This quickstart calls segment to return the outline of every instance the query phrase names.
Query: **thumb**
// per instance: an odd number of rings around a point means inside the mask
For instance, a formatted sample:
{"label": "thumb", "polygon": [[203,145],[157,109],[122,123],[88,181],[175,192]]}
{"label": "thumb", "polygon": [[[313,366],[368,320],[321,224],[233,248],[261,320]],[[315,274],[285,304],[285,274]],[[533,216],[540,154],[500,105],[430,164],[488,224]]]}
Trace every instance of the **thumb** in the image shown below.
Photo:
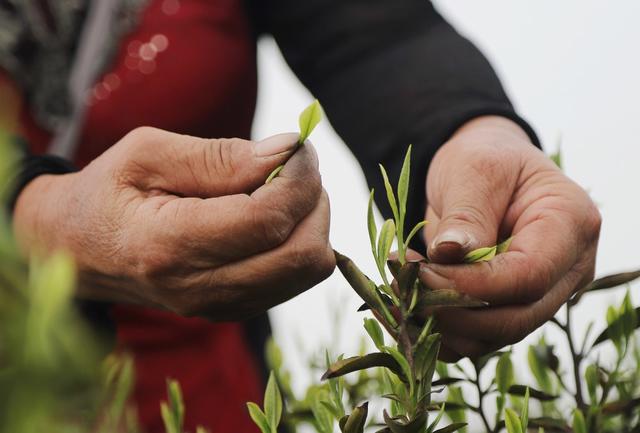
{"label": "thumb", "polygon": [[509,202],[511,193],[501,188],[493,188],[492,182],[489,176],[480,179],[476,176],[473,180],[458,175],[453,182],[449,184],[446,190],[441,192],[441,205],[438,213],[439,221],[434,225],[435,231],[428,249],[428,255],[430,260],[437,263],[460,263],[467,253],[477,248],[496,245],[499,228]]}
{"label": "thumb", "polygon": [[173,133],[153,128],[144,128],[124,140],[135,140],[128,147],[134,154],[126,153],[127,158],[139,173],[141,167],[145,171],[138,175],[144,188],[168,191],[180,196],[205,198],[252,192],[262,185],[273,169],[285,163],[297,147],[298,133],[279,134],[257,142],[237,138],[205,139]]}

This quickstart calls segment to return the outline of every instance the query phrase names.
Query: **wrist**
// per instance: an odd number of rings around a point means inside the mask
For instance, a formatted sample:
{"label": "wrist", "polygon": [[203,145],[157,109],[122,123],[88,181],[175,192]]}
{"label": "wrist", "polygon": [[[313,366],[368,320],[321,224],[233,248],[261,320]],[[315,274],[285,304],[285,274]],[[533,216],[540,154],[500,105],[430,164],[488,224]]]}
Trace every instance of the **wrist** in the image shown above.
{"label": "wrist", "polygon": [[68,201],[73,182],[78,173],[71,173],[62,175],[43,174],[30,181],[18,195],[13,212],[13,230],[19,247],[27,254],[38,252],[46,253],[52,250],[66,247],[63,241],[66,237],[66,227],[69,221],[70,209]]}
{"label": "wrist", "polygon": [[455,139],[461,136],[467,136],[471,135],[489,138],[501,137],[519,141],[525,141],[531,144],[531,139],[525,130],[516,122],[506,117],[494,115],[487,115],[474,118],[466,122],[452,135],[451,139]]}

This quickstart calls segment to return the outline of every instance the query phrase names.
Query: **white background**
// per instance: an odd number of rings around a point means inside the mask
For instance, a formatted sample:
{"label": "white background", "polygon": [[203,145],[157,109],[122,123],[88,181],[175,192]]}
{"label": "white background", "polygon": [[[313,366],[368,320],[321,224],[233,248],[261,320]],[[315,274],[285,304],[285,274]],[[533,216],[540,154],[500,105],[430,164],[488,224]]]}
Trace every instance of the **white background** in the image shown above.
{"label": "white background", "polygon": [[[520,113],[529,120],[543,140],[546,151],[555,151],[560,134],[566,173],[589,191],[599,205],[604,219],[599,250],[597,271],[598,275],[640,267],[638,220],[640,216],[638,198],[640,150],[639,146],[640,126],[638,104],[640,100],[640,3],[632,0],[616,2],[573,0],[506,1],[449,0],[436,2],[439,9],[462,33],[474,41],[491,61]],[[309,355],[330,346],[334,355],[341,353],[354,354],[360,347],[362,315],[354,311],[360,303],[337,271],[322,284],[271,311],[276,339],[283,348],[289,368],[293,371],[294,387],[299,389],[313,379],[305,365]],[[369,251],[365,220],[367,189],[355,159],[325,120],[311,137],[319,153],[324,186],[330,195],[332,210],[331,240],[335,248],[349,255],[370,275],[376,275]],[[272,40],[261,41],[259,53],[260,89],[254,136],[260,138],[279,132],[297,130],[297,114],[313,99],[287,68]],[[621,299],[623,291],[589,297],[580,308],[576,324],[579,336],[589,320],[598,319],[597,332],[602,328],[606,304]],[[548,338],[561,344],[560,336],[547,328]],[[517,361],[526,361],[521,348],[515,352]],[[539,334],[533,334],[527,341],[535,341]],[[640,299],[636,292],[634,298],[636,306]]]}

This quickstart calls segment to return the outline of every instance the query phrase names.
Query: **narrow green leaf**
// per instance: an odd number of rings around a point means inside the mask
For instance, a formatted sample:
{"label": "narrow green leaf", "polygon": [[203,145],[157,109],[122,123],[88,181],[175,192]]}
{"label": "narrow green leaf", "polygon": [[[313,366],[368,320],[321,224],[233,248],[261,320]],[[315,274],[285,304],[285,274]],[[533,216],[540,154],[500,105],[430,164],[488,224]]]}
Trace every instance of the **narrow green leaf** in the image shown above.
{"label": "narrow green leaf", "polygon": [[432,433],[435,429],[439,423],[443,416],[445,412],[446,403],[444,402],[443,402],[437,415],[433,422],[430,424],[428,428],[426,433]]}
{"label": "narrow green leaf", "polygon": [[382,351],[382,347],[384,346],[384,336],[381,328],[376,320],[368,318],[364,318],[364,327],[367,332],[371,338],[377,348]]}
{"label": "narrow green leaf", "polygon": [[397,225],[399,254],[401,263],[405,261],[405,254],[403,236],[404,238],[404,224],[406,212],[410,177],[411,149],[411,144],[409,146],[405,156],[399,177],[397,189],[398,205],[398,214]]}
{"label": "narrow green leaf", "polygon": [[394,221],[399,221],[399,213],[397,204],[393,190],[389,181],[389,179],[385,169],[380,163],[379,167],[382,174],[388,201],[394,217]]}
{"label": "narrow green leaf", "polygon": [[549,156],[552,161],[556,164],[556,166],[562,170],[563,169],[562,158],[561,150],[559,149],[554,153]]}
{"label": "narrow green leaf", "polygon": [[457,423],[450,424],[450,425],[434,431],[434,433],[452,433],[465,427],[468,424],[465,422],[455,422]]}
{"label": "narrow green leaf", "polygon": [[519,396],[523,397],[529,395],[529,397],[540,401],[550,401],[558,398],[558,396],[556,395],[549,394],[531,387],[523,385],[511,385],[508,389],[507,393],[511,395]]}
{"label": "narrow green leaf", "polygon": [[370,193],[368,205],[367,220],[368,230],[372,252],[375,260],[378,262],[376,250],[377,229],[375,221],[373,208],[374,200],[374,190],[372,189]]}
{"label": "narrow green leaf", "polygon": [[488,261],[494,258],[496,254],[497,250],[497,245],[492,247],[485,247],[479,248],[468,253],[462,260],[466,263],[475,263],[483,261]]}
{"label": "narrow green leaf", "polygon": [[574,410],[573,419],[572,425],[573,433],[587,433],[586,423],[584,417],[582,413],[579,409],[575,409],[577,410]]}
{"label": "narrow green leaf", "polygon": [[[246,404],[251,418],[261,431],[263,433],[271,433],[271,429],[268,421],[266,416],[259,407],[259,406],[254,403],[250,402]],[[174,433],[169,431],[166,433]]]}
{"label": "narrow green leaf", "polygon": [[269,184],[273,179],[277,177],[284,167],[284,165],[281,165],[277,167],[270,173],[265,182],[265,184]]}
{"label": "narrow green leaf", "polygon": [[[317,425],[321,433],[332,433],[333,429],[333,416],[331,413],[323,403],[323,399],[317,398],[312,401],[311,405],[311,409],[315,419]],[[276,433],[275,429],[272,433]]]}
{"label": "narrow green leaf", "polygon": [[283,406],[282,397],[273,371],[271,370],[264,396],[264,406],[265,414],[272,429],[277,429],[281,419]]}
{"label": "narrow green leaf", "polygon": [[299,144],[304,144],[304,142],[311,134],[315,128],[322,118],[322,109],[320,105],[318,100],[316,99],[306,108],[302,112],[299,117],[299,123],[300,133]]}
{"label": "narrow green leaf", "polygon": [[437,357],[439,352],[441,336],[438,332],[430,335],[420,344],[416,344],[414,347],[414,363],[417,379],[427,386],[424,386],[424,391],[428,393],[431,389],[431,384],[437,361]]}
{"label": "narrow green leaf", "polygon": [[[161,414],[165,428],[167,433],[181,433],[181,431],[177,425],[177,420],[175,420],[174,416],[169,406],[166,402],[161,402]],[[267,431],[266,433],[271,433]]]}
{"label": "narrow green leaf", "polygon": [[361,406],[356,407],[347,419],[342,430],[343,433],[363,433],[365,427],[368,411],[368,402],[364,402]]}
{"label": "narrow green leaf", "polygon": [[339,360],[333,363],[322,376],[322,380],[341,376],[353,372],[375,367],[385,367],[400,377],[403,381],[407,380],[403,369],[393,356],[387,353],[372,353],[362,356],[356,356]]}
{"label": "narrow green leaf", "polygon": [[383,269],[386,262],[395,236],[395,224],[393,220],[389,219],[384,222],[384,223],[381,229],[380,234],[378,241],[378,257],[380,264]]}
{"label": "narrow green leaf", "polygon": [[598,374],[598,367],[594,364],[590,364],[585,371],[585,380],[587,384],[587,389],[590,397],[591,405],[596,404],[597,400]]}
{"label": "narrow green leaf", "polygon": [[409,248],[410,242],[412,239],[418,232],[421,229],[429,222],[425,220],[423,220],[416,224],[410,232],[405,241],[404,242],[404,246],[405,250]]}
{"label": "narrow green leaf", "polygon": [[513,235],[496,246],[496,254],[501,254],[508,251],[509,248],[513,239]]}
{"label": "narrow green leaf", "polygon": [[505,411],[505,424],[508,433],[523,433],[523,429],[519,418],[517,414],[512,409],[508,408]]}
{"label": "narrow green leaf", "polygon": [[511,360],[510,353],[506,352],[501,355],[496,366],[496,383],[498,390],[501,394],[505,394],[509,389],[513,383],[514,377],[513,366]]}
{"label": "narrow green leaf", "polygon": [[528,422],[529,406],[529,402],[530,392],[529,387],[526,387],[526,391],[524,397],[523,405],[520,418],[523,431],[523,432],[527,432]]}
{"label": "narrow green leaf", "polygon": [[397,363],[401,368],[404,377],[407,378],[410,388],[410,394],[413,395],[413,389],[414,385],[413,374],[410,366],[405,356],[396,349],[388,346],[384,348],[386,353],[390,354]]}

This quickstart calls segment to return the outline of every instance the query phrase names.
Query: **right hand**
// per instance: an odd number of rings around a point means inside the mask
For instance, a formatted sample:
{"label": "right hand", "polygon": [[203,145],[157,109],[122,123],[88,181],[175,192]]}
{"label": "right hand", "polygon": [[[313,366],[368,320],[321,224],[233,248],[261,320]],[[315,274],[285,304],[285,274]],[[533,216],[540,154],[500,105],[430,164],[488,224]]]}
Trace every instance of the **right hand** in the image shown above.
{"label": "right hand", "polygon": [[[329,241],[329,202],[321,183],[316,153],[309,143],[295,151],[298,134],[281,134],[259,142],[236,139],[201,139],[150,128],[140,128],[133,131],[77,174],[40,176],[28,184],[19,197],[14,214],[14,228],[18,241],[26,251],[65,249],[75,257],[79,271],[78,296],[83,298],[135,303],[167,309],[182,315],[200,315],[215,320],[241,319],[263,311],[308,289],[330,275],[336,265]],[[274,168],[286,162],[277,179],[265,185],[264,181]]]}

